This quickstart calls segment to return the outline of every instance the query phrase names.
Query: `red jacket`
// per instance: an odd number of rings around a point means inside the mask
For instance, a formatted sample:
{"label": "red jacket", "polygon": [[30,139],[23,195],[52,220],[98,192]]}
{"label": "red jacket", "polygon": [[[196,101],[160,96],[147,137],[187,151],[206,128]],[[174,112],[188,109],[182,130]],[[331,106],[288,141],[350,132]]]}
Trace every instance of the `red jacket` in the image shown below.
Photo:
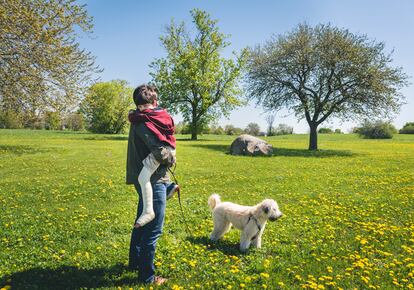
{"label": "red jacket", "polygon": [[155,108],[153,109],[147,109],[143,111],[136,110],[128,114],[128,118],[131,123],[143,122],[150,131],[154,133],[157,138],[161,141],[166,143],[175,149],[176,147],[176,140],[173,135],[175,130],[175,126],[172,117],[168,114],[166,110],[159,108]]}

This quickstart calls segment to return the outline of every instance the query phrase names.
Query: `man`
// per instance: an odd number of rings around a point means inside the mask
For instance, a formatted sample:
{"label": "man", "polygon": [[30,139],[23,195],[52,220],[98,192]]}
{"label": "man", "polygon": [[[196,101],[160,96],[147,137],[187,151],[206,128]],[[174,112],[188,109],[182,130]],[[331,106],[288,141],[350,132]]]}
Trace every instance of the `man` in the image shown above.
{"label": "man", "polygon": [[[137,218],[143,213],[143,205],[142,192],[138,181],[138,177],[143,167],[142,161],[151,153],[160,164],[153,174],[150,179],[153,192],[153,209],[155,214],[155,218],[144,226],[140,227],[134,227],[132,230],[129,257],[129,268],[132,270],[138,270],[138,278],[141,283],[154,283],[161,286],[167,279],[155,275],[154,259],[157,241],[162,233],[167,195],[167,186],[168,188],[168,198],[178,189],[176,185],[168,187],[171,183],[167,172],[168,168],[175,162],[172,158],[165,146],[147,126],[142,122],[137,123],[131,123],[128,141],[127,166],[126,175],[126,183],[134,185],[139,197],[137,212]],[[134,103],[137,105],[147,104],[149,109],[154,108],[157,98],[156,88],[148,85],[141,85],[135,89],[133,95]]]}

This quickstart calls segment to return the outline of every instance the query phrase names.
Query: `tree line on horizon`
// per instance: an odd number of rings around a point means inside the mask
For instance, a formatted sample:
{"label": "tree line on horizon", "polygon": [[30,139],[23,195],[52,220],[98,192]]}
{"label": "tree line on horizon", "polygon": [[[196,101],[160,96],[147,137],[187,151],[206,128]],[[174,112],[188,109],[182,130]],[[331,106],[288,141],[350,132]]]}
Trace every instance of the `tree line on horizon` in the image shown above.
{"label": "tree line on horizon", "polygon": [[[152,83],[158,88],[160,105],[174,114],[181,113],[193,140],[221,116],[227,116],[234,109],[247,103],[247,98],[253,100],[271,114],[285,107],[299,119],[305,119],[309,126],[309,150],[318,150],[317,133],[322,123],[334,117],[343,120],[386,119],[398,112],[403,103],[402,88],[408,85],[408,77],[401,67],[392,66],[392,53],[385,52],[385,44],[334,26],[327,24],[316,25],[300,24],[290,32],[274,36],[263,44],[243,49],[239,52],[234,52],[232,59],[221,56],[224,49],[230,46],[229,37],[220,31],[217,22],[207,12],[194,8],[191,13],[194,30],[189,30],[184,23],[169,22],[164,35],[160,37],[161,43],[166,52],[166,57],[156,59],[150,64]],[[1,5],[2,10],[11,13],[0,13],[1,60],[0,65],[0,127],[18,126],[55,128],[57,118],[70,120],[68,127],[83,124],[92,132],[103,133],[122,133],[127,125],[126,113],[133,107],[132,90],[126,81],[97,82],[94,76],[101,71],[90,52],[81,49],[77,41],[80,32],[92,33],[92,20],[88,15],[84,6],[70,0],[54,1],[39,0],[33,1],[16,0],[12,3],[5,0]],[[239,85],[242,79],[245,84],[244,88]]]}

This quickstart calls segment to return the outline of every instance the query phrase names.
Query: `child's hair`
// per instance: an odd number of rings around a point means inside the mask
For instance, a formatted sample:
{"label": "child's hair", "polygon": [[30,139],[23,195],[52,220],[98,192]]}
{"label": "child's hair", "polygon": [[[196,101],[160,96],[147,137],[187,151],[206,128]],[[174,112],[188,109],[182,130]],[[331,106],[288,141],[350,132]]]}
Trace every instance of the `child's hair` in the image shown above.
{"label": "child's hair", "polygon": [[140,105],[149,104],[153,104],[157,99],[157,89],[156,87],[151,85],[144,84],[139,86],[134,90],[133,95],[133,99],[136,106]]}

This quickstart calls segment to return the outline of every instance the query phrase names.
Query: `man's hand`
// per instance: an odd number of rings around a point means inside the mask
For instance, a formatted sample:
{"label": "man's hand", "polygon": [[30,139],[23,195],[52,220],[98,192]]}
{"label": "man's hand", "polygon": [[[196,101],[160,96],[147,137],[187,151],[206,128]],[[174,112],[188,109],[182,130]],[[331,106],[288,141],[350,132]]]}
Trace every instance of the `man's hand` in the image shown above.
{"label": "man's hand", "polygon": [[172,153],[172,151],[164,147],[157,147],[156,150],[152,150],[152,152],[155,158],[160,164],[167,165],[168,167],[172,167],[175,164],[176,160],[175,154]]}

